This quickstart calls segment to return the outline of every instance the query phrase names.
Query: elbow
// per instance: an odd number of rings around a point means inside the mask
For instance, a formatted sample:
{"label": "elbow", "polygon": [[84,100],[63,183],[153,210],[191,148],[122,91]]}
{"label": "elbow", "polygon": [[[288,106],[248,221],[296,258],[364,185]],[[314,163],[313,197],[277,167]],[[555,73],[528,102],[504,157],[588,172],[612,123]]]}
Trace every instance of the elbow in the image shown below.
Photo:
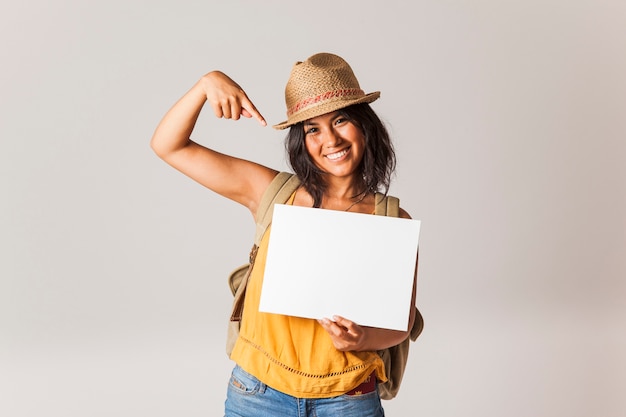
{"label": "elbow", "polygon": [[161,133],[161,135],[157,130],[150,141],[150,147],[158,157],[169,163],[173,156],[184,150],[188,149],[192,142],[188,139],[184,140],[172,140],[169,135]]}
{"label": "elbow", "polygon": [[157,141],[155,140],[155,136],[153,136],[150,141],[149,144],[149,145],[152,150],[156,155],[161,156],[161,151]]}
{"label": "elbow", "polygon": [[149,145],[152,150],[159,158],[164,159],[165,159],[168,153],[167,149],[164,146],[160,145],[159,140],[155,137],[157,136],[153,136],[150,141]]}

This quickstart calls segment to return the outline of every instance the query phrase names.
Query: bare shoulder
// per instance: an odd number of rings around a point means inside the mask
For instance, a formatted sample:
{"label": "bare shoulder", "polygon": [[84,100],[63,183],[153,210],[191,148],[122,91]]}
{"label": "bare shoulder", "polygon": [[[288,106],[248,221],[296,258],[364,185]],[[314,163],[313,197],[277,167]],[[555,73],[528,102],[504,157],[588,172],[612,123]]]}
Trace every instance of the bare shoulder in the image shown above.
{"label": "bare shoulder", "polygon": [[245,204],[249,209],[255,218],[256,216],[256,211],[264,193],[279,172],[280,171],[260,166],[266,169],[259,169],[255,170],[254,174],[249,177],[251,183],[250,187],[251,191],[249,195],[251,199]]}
{"label": "bare shoulder", "polygon": [[400,218],[411,219],[411,217],[408,212],[407,212],[402,208],[400,208],[399,211],[399,216]]}

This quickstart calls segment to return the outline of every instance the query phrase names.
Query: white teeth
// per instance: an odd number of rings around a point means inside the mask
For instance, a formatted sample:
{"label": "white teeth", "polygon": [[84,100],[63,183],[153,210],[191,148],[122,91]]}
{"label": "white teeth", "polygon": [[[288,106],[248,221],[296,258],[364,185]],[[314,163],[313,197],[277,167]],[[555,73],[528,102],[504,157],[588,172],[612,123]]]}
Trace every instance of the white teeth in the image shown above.
{"label": "white teeth", "polygon": [[347,150],[342,150],[342,151],[331,154],[329,154],[326,156],[328,159],[335,160],[343,156],[347,153]]}

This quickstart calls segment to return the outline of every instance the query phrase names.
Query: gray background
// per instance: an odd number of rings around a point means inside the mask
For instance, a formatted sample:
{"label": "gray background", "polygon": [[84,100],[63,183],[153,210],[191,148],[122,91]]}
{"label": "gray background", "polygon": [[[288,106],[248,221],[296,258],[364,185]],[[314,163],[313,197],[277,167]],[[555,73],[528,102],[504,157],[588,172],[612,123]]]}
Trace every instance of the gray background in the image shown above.
{"label": "gray background", "polygon": [[[293,63],[321,50],[338,53],[350,61],[365,91],[383,91],[374,108],[389,125],[399,154],[398,174],[392,190],[413,217],[422,220],[418,304],[426,319],[426,330],[413,347],[402,391],[396,400],[384,403],[390,416],[623,417],[626,413],[626,308],[624,304],[626,265],[626,3],[620,0],[440,1],[223,1],[3,1],[0,5],[0,194],[0,416],[221,416],[231,363],[224,354],[226,322],[231,299],[225,280],[228,272],[246,259],[254,228],[246,210],[209,192],[161,162],[148,147],[150,136],[165,111],[205,72],[220,68],[241,84],[271,124],[284,120],[283,88]],[[217,149],[284,169],[283,134],[249,120],[238,122],[217,120],[208,112],[201,116],[194,138]]]}

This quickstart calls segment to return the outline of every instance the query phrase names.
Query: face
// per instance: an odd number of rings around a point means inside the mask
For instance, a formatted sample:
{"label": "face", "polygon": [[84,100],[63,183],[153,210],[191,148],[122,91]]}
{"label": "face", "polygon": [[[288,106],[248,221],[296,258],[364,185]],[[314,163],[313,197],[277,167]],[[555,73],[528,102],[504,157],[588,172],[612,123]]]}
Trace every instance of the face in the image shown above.
{"label": "face", "polygon": [[316,166],[324,172],[334,176],[341,177],[351,176],[355,174],[363,156],[365,145],[364,135],[356,125],[337,112],[332,112],[307,120],[303,124],[306,148],[308,153]]}

